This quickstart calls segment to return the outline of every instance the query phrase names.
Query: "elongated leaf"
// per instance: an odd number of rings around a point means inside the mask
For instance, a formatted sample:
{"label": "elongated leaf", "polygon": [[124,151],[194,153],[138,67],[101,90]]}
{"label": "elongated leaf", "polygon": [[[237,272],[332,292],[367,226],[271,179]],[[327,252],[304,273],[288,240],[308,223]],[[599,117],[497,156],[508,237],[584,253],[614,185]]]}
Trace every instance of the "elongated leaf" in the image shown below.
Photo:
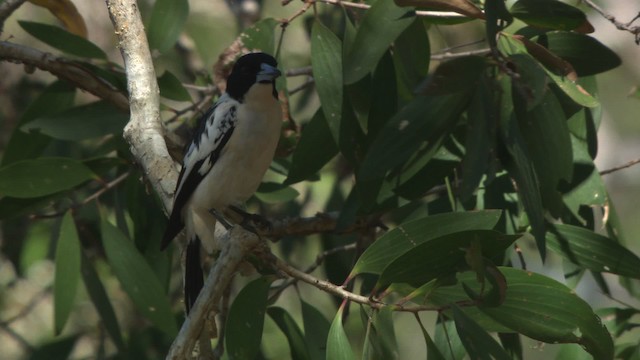
{"label": "elongated leaf", "polygon": [[374,3],[364,16],[360,25],[358,28],[356,36],[345,62],[344,71],[344,80],[345,84],[352,84],[361,79],[375,68],[379,60],[386,51],[391,43],[412,23],[413,19],[409,16],[404,16],[408,11],[395,5],[392,1],[387,1],[381,0]]}
{"label": "elongated leaf", "polygon": [[110,104],[104,101],[99,101],[93,103],[72,108],[57,114],[49,114],[39,117],[23,126],[21,129],[28,132],[38,132],[58,139],[76,141],[116,134],[120,136],[129,118],[127,114],[121,112],[116,109]]}
{"label": "elongated leaf", "polygon": [[165,71],[158,79],[158,84],[160,91],[160,95],[165,98],[178,101],[190,101],[191,97],[188,91],[184,87],[181,82],[174,74],[169,71]]}
{"label": "elongated leaf", "polygon": [[442,355],[446,354],[445,359],[456,360],[460,360],[465,359],[466,351],[456,330],[454,321],[450,320],[442,321],[444,317],[440,317],[439,321],[437,324],[434,337],[434,342]]}
{"label": "elongated leaf", "polygon": [[[577,343],[581,345],[597,359],[613,359],[613,343],[610,335],[588,304],[577,296],[572,290],[552,279],[535,273],[511,268],[500,267],[500,271],[505,275],[508,284],[505,301],[500,307],[480,307],[483,312],[504,325],[528,337],[545,342],[554,343]],[[469,273],[469,280],[474,275]]]}
{"label": "elongated leaf", "polygon": [[594,29],[588,21],[586,15],[581,10],[563,2],[555,0],[519,0],[511,7],[510,11],[513,16],[524,22],[537,28],[563,30],[569,31],[574,30],[582,32],[593,32]]}
{"label": "elongated leaf", "polygon": [[98,313],[107,332],[120,352],[125,351],[125,345],[115,312],[100,278],[87,257],[81,253],[81,271],[84,285],[91,300]]}
{"label": "elongated leaf", "polygon": [[365,347],[363,357],[363,359],[391,359],[398,355],[398,345],[396,339],[393,320],[392,316],[393,314],[391,307],[385,307],[373,313],[373,318],[368,326],[367,336],[365,340]]}
{"label": "elongated leaf", "polygon": [[416,17],[411,25],[404,30],[394,43],[393,58],[396,70],[399,98],[408,101],[412,99],[418,84],[427,76],[430,60],[430,44],[425,25],[421,18]]}
{"label": "elongated leaf", "polygon": [[259,199],[264,202],[271,203],[281,203],[293,200],[299,195],[299,192],[295,189],[289,186],[273,182],[263,182],[259,187],[255,195]]}
{"label": "elongated leaf", "polygon": [[80,57],[105,59],[108,57],[103,50],[91,42],[80,36],[71,33],[65,30],[55,26],[35,22],[25,21],[18,21],[20,26],[31,35],[43,42],[51,46],[68,54]]}
{"label": "elongated leaf", "polygon": [[259,50],[274,55],[275,47],[274,31],[279,22],[272,18],[267,18],[259,21],[249,28],[244,31],[240,36],[241,39],[244,46],[253,51]]}
{"label": "elongated leaf", "polygon": [[38,347],[29,355],[28,360],[39,360],[62,359],[67,359],[71,354],[78,339],[79,338],[75,336],[71,337],[58,338],[53,341],[47,343]]}
{"label": "elongated leaf", "polygon": [[416,319],[421,329],[423,336],[425,340],[427,353],[427,360],[444,360],[446,359],[442,354],[433,340],[425,328],[420,319],[416,314]]}
{"label": "elongated leaf", "polygon": [[56,248],[55,260],[56,266],[54,280],[54,329],[56,335],[61,333],[66,323],[75,303],[75,299],[80,278],[81,254],[81,249],[80,242],[72,214],[69,210],[62,219],[60,234]]}
{"label": "elongated leaf", "polygon": [[40,95],[27,107],[17,126],[14,130],[4,151],[2,162],[2,167],[19,160],[34,158],[40,155],[44,149],[50,142],[50,138],[40,134],[27,134],[20,130],[20,127],[39,117],[65,110],[73,105],[75,94],[75,87],[64,81],[56,81],[44,89]]}
{"label": "elongated leaf", "polygon": [[452,304],[453,317],[458,334],[469,355],[476,359],[483,359],[490,360],[494,359],[501,360],[510,360],[511,358],[499,344],[478,324],[469,317],[456,305]]}
{"label": "elongated leaf", "polygon": [[400,6],[409,6],[424,7],[430,9],[442,11],[450,11],[465,15],[471,18],[484,19],[484,13],[469,0],[394,0]]}
{"label": "elongated leaf", "polygon": [[322,360],[326,359],[326,343],[331,325],[329,321],[321,314],[319,310],[301,299],[301,309],[304,326],[304,333],[305,339],[311,360]]}
{"label": "elongated leaf", "polygon": [[604,236],[580,227],[570,225],[556,224],[547,234],[547,240],[550,249],[560,254],[572,262],[583,268],[598,272],[607,272],[629,277],[640,279],[640,258],[620,244]]}
{"label": "elongated leaf", "polygon": [[485,211],[448,213],[435,215],[412,221],[403,224],[383,235],[360,256],[349,277],[362,273],[380,274],[391,261],[408,251],[423,243],[445,235],[460,231],[476,229],[491,229],[496,225],[502,214],[501,210],[483,210]]}
{"label": "elongated leaf", "polygon": [[341,40],[319,21],[315,21],[312,28],[311,41],[312,67],[317,90],[323,112],[335,142],[339,144],[341,133],[340,135],[343,94],[343,88],[342,47]]}
{"label": "elongated leaf", "polygon": [[302,360],[311,358],[307,349],[304,336],[299,327],[289,313],[285,309],[278,307],[268,307],[267,312],[287,338],[289,345],[292,359],[300,359]]}
{"label": "elongated leaf", "polygon": [[168,296],[164,291],[161,283],[145,259],[138,251],[132,242],[117,228],[103,219],[101,227],[103,246],[110,264],[121,285],[141,313],[152,322],[169,337],[176,336],[177,328],[168,300]]}
{"label": "elongated leaf", "polygon": [[68,31],[84,38],[87,38],[87,30],[85,22],[82,16],[78,11],[74,4],[71,0],[60,0],[56,1],[44,0],[28,0],[33,4],[44,7],[50,11],[54,16],[60,20]]}
{"label": "elongated leaf", "polygon": [[553,32],[546,35],[546,39],[548,48],[553,53],[571,63],[579,76],[586,76],[593,75],[607,71],[617,67],[622,64],[620,57],[606,46],[593,37],[571,32]]}
{"label": "elongated leaf", "polygon": [[469,230],[457,232],[431,239],[416,246],[396,258],[384,268],[378,281],[378,285],[385,285],[396,282],[407,283],[411,285],[418,286],[438,277],[456,272],[460,268],[466,265],[465,255],[468,248],[474,243],[479,245],[484,257],[490,258],[502,252],[512,244],[521,235],[506,235],[490,230]]}
{"label": "elongated leaf", "polygon": [[344,302],[336,314],[330,328],[327,340],[326,349],[327,359],[338,360],[354,360],[355,356],[348,340],[346,333],[342,324],[342,318]]}
{"label": "elongated leaf", "polygon": [[338,153],[338,148],[325,119],[322,111],[318,110],[312,118],[309,123],[304,126],[302,132],[299,142],[292,156],[292,163],[289,169],[288,177],[283,184],[291,184],[299,182],[309,178],[317,174],[322,168],[326,164]]}
{"label": "elongated leaf", "polygon": [[240,292],[232,304],[229,313],[226,324],[226,333],[225,342],[230,360],[242,359],[251,360],[255,359],[259,352],[263,329],[266,311],[268,290],[272,279],[267,277],[261,277],[247,284]]}
{"label": "elongated leaf", "polygon": [[38,159],[21,161],[11,164],[0,169],[0,194],[18,198],[32,198],[39,197],[70,189],[88,180],[94,178],[94,174],[81,162],[68,158],[40,158]]}
{"label": "elongated leaf", "polygon": [[367,124],[367,137],[373,140],[380,130],[393,116],[397,111],[398,106],[396,76],[394,64],[391,54],[388,51],[381,59],[372,76],[371,104]]}
{"label": "elongated leaf", "polygon": [[478,56],[467,56],[458,58],[442,63],[435,71],[420,87],[420,92],[425,95],[438,95],[449,94],[464,91],[468,91],[474,87],[483,73],[487,63],[485,58]]}
{"label": "elongated leaf", "polygon": [[185,24],[189,13],[189,5],[188,0],[157,0],[154,5],[147,31],[150,49],[155,49],[162,53],[166,52],[175,44],[183,30]]}
{"label": "elongated leaf", "polygon": [[456,123],[463,105],[467,98],[465,93],[439,96],[418,97],[397,113],[382,129],[377,137],[373,141],[363,161],[358,174],[360,181],[369,181],[383,177],[388,170],[402,164],[415,154],[418,149],[425,144],[432,147],[441,140]]}
{"label": "elongated leaf", "polygon": [[525,98],[527,106],[527,111],[531,110],[542,102],[547,92],[547,87],[548,79],[542,67],[533,57],[528,54],[518,53],[509,57],[509,61],[515,66],[515,71],[521,76],[514,84],[518,89],[521,95]]}

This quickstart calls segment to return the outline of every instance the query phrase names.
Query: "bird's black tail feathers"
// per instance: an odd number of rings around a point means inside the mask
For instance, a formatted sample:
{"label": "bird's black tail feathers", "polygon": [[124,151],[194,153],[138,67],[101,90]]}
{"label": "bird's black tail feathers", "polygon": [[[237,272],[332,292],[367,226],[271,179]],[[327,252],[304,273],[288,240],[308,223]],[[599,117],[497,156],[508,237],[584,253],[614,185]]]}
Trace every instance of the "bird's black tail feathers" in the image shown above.
{"label": "bird's black tail feathers", "polygon": [[186,311],[187,315],[189,313],[197,298],[204,284],[203,274],[200,259],[200,250],[201,244],[200,239],[197,237],[188,242],[186,253],[185,270],[184,289],[184,295]]}

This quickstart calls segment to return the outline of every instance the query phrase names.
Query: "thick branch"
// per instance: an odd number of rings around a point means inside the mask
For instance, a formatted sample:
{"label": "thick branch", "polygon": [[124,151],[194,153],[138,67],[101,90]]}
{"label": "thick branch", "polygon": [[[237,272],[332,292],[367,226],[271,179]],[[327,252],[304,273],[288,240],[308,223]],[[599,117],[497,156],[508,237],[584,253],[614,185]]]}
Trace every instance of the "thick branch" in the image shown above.
{"label": "thick branch", "polygon": [[31,48],[5,41],[0,41],[0,59],[16,63],[34,66],[40,69],[51,73],[59,78],[69,81],[78,87],[91,93],[100,98],[110,102],[119,109],[125,112],[129,112],[129,104],[126,96],[106,82],[97,77],[90,71],[83,68],[81,64],[77,63]]}
{"label": "thick branch", "polygon": [[159,92],[152,60],[140,14],[135,0],[106,0],[111,19],[118,37],[118,44],[123,57],[126,69],[129,94],[131,115],[130,120],[124,130],[124,137],[130,144],[132,154],[142,167],[147,178],[162,201],[166,210],[171,208],[173,194],[178,174],[163,137],[164,130],[159,116]]}
{"label": "thick branch", "polygon": [[4,0],[0,5],[0,33],[2,33],[4,25],[5,20],[16,10],[27,0]]}

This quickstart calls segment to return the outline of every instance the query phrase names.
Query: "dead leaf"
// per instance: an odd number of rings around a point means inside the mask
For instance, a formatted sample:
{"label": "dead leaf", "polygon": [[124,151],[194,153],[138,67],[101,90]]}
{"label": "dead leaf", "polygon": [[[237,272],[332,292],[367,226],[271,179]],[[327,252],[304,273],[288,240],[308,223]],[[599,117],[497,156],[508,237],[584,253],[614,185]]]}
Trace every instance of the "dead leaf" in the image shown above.
{"label": "dead leaf", "polygon": [[74,34],[82,37],[86,39],[87,37],[87,28],[83,18],[71,0],[27,0],[31,3],[48,9],[53,15],[61,21],[66,30]]}

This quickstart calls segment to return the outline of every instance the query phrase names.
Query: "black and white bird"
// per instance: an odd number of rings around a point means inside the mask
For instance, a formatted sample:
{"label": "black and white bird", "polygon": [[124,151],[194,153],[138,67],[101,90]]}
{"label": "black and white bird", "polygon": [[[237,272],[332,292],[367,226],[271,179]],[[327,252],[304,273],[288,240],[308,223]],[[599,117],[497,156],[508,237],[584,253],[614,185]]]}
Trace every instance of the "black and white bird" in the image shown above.
{"label": "black and white bird", "polygon": [[273,158],[279,139],[282,121],[281,107],[277,99],[275,80],[281,74],[273,57],[264,53],[251,53],[238,58],[228,78],[226,91],[219,99],[200,119],[192,140],[185,150],[183,166],[179,176],[174,196],[174,204],[160,248],[165,249],[175,236],[186,228],[187,243],[184,288],[187,314],[193,305],[204,283],[200,259],[201,246],[209,254],[221,248],[214,237],[216,218],[211,212],[221,214],[230,206],[241,206],[257,189]]}

